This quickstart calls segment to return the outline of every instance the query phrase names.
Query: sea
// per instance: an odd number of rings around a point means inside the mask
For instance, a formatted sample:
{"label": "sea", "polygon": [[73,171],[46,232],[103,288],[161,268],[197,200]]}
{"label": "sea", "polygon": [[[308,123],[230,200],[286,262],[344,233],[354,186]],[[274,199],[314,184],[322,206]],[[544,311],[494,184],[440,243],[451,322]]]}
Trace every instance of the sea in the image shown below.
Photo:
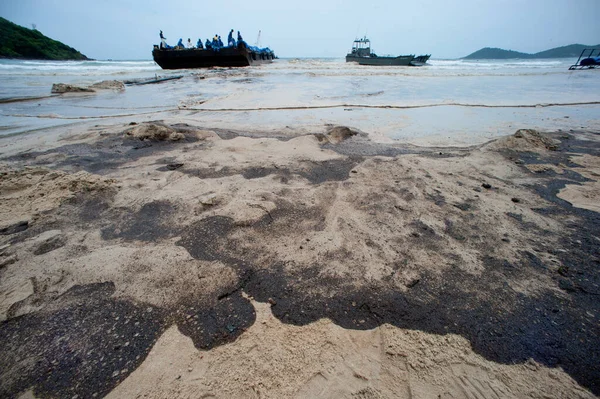
{"label": "sea", "polygon": [[[46,61],[0,60],[0,142],[21,135],[44,135],[52,132],[102,125],[159,120],[184,123],[208,129],[215,128],[246,132],[286,133],[321,132],[328,126],[343,125],[365,132],[378,142],[403,142],[417,145],[462,146],[479,144],[524,128],[552,131],[582,130],[600,132],[600,70],[568,70],[574,59],[514,60],[455,60],[431,59],[424,67],[392,67],[362,66],[347,62],[342,58],[290,58],[276,60],[270,64],[241,68],[220,68],[164,71],[152,60],[114,61]],[[87,86],[105,80],[129,81],[174,76],[183,76],[178,79],[155,84],[129,85],[123,91],[101,91],[91,94],[50,95],[53,83]]]}

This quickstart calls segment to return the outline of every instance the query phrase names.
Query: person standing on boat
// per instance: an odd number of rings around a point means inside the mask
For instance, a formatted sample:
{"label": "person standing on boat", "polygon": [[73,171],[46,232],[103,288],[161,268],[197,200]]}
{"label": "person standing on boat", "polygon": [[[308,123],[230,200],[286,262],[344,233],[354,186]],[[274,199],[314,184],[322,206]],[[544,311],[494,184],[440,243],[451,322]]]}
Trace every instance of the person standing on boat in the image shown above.
{"label": "person standing on boat", "polygon": [[231,29],[228,36],[228,46],[235,47],[235,41],[233,37],[233,33],[234,31],[235,30]]}
{"label": "person standing on boat", "polygon": [[192,43],[190,38],[188,38],[188,40],[186,44],[186,48],[189,49],[195,48],[194,47]]}
{"label": "person standing on boat", "polygon": [[166,42],[166,37],[164,37],[162,30],[160,30],[160,34],[161,44],[161,48],[168,48],[168,46]]}
{"label": "person standing on boat", "polygon": [[243,41],[243,39],[241,35],[240,31],[237,31],[237,39],[238,43]]}

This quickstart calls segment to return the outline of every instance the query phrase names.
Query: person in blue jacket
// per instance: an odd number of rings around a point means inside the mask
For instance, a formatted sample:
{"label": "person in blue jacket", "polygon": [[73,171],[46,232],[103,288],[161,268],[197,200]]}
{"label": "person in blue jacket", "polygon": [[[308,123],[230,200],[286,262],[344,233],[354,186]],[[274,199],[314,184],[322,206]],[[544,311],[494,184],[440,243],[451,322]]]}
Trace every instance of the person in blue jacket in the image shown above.
{"label": "person in blue jacket", "polygon": [[228,36],[228,46],[235,47],[236,44],[234,38],[233,39],[233,34],[234,30],[232,29],[231,29]]}
{"label": "person in blue jacket", "polygon": [[180,38],[177,44],[177,47],[185,48],[185,45],[183,43],[182,38]]}
{"label": "person in blue jacket", "polygon": [[237,41],[239,42],[243,41],[243,39],[240,33],[240,31],[237,31]]}
{"label": "person in blue jacket", "polygon": [[203,49],[203,44],[201,38],[199,38],[197,42],[196,48],[197,47],[199,49]]}
{"label": "person in blue jacket", "polygon": [[207,49],[212,49],[212,45],[209,39],[207,37],[205,44],[206,49],[209,50]]}

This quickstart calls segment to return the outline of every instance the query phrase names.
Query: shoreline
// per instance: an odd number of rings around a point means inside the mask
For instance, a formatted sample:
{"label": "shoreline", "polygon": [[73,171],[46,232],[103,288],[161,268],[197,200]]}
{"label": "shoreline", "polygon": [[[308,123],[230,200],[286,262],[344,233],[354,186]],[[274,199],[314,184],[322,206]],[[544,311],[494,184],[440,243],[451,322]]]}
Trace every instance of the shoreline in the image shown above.
{"label": "shoreline", "polygon": [[600,238],[600,133],[585,131],[542,133],[526,129],[485,143],[462,147],[427,147],[376,142],[357,129],[332,125],[319,132],[255,132],[215,129],[169,121],[74,126],[66,133],[39,142],[40,136],[4,147],[0,165],[0,288],[2,396],[197,397],[210,394],[216,397],[469,397],[594,397],[600,394],[599,286]]}

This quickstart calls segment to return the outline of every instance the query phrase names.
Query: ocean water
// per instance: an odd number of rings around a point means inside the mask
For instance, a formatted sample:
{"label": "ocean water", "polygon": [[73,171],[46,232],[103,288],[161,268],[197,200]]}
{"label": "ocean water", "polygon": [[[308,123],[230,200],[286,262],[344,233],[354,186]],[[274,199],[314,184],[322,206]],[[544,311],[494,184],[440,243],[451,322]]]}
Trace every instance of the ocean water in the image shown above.
{"label": "ocean water", "polygon": [[[75,61],[59,62],[0,60],[0,140],[23,134],[44,134],[69,127],[164,119],[210,128],[271,132],[284,131],[313,132],[322,131],[325,125],[344,125],[359,129],[379,141],[396,141],[432,145],[464,145],[480,143],[522,128],[600,131],[600,70],[568,71],[573,59],[473,61],[432,59],[425,67],[370,67],[344,62],[343,58],[329,59],[279,59],[271,64],[245,68],[224,68],[163,71],[152,61]],[[50,96],[52,83],[87,85],[104,80],[125,80],[183,75],[181,79],[152,85],[128,86],[121,92],[106,91],[93,94]]]}

